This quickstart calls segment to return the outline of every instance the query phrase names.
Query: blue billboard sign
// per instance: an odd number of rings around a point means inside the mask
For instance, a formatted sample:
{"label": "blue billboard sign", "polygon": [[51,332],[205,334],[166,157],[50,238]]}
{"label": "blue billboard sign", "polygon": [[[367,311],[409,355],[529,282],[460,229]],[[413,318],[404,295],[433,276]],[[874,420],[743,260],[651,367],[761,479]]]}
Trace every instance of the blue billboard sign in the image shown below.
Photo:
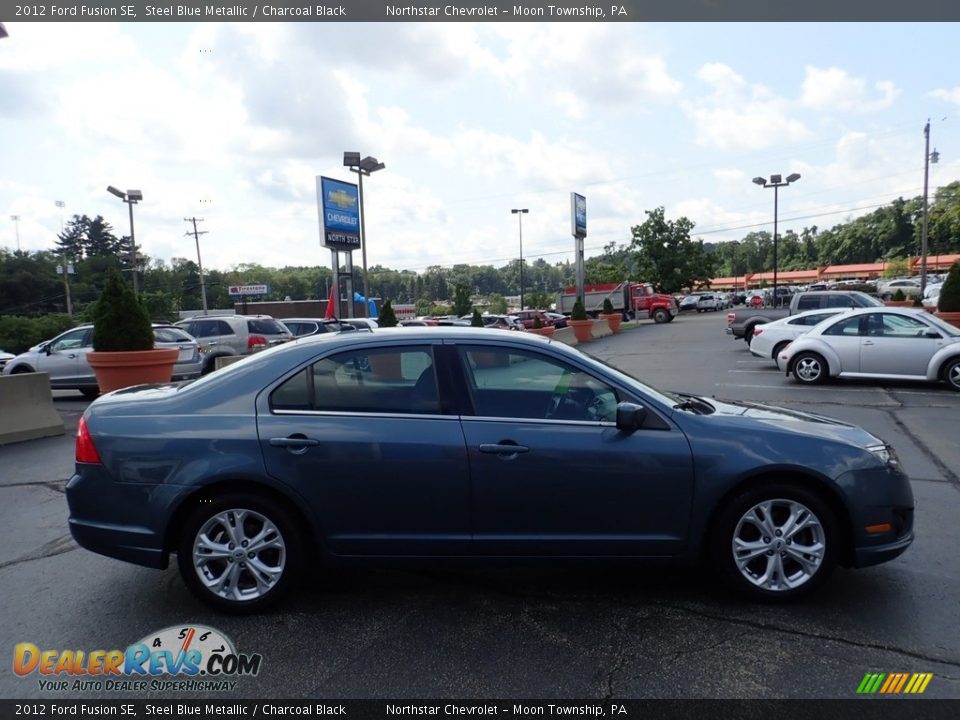
{"label": "blue billboard sign", "polygon": [[335,250],[350,251],[361,248],[358,189],[357,185],[325,177],[317,176],[317,196],[320,221],[321,241],[324,246]]}
{"label": "blue billboard sign", "polygon": [[587,233],[586,201],[585,197],[574,192],[571,192],[571,229],[573,237],[582,238],[586,237]]}

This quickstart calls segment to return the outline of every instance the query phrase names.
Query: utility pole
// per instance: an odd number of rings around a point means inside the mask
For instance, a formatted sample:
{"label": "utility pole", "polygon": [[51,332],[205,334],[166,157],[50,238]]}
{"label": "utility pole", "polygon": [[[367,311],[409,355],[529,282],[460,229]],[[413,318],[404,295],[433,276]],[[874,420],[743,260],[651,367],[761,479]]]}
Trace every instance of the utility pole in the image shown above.
{"label": "utility pole", "polygon": [[921,246],[921,279],[920,296],[923,298],[927,283],[928,228],[928,195],[929,165],[938,163],[939,155],[935,148],[931,154],[930,147],[930,123],[929,118],[924,128],[925,144],[924,182],[923,197],[922,233]]}
{"label": "utility pole", "polygon": [[[61,259],[66,301],[66,305],[68,316],[72,317],[72,303],[69,279],[69,274],[71,270],[71,266],[68,262],[66,252],[62,252]],[[66,206],[63,201],[57,200],[54,205],[60,210],[60,221],[61,231],[60,235],[63,236],[64,230],[62,209]]]}
{"label": "utility pole", "polygon": [[203,316],[208,314],[208,308],[205,287],[205,283],[199,244],[199,234],[207,234],[208,231],[198,231],[197,226],[197,222],[203,222],[202,218],[193,218],[184,218],[184,222],[191,222],[193,226],[193,231],[184,234],[188,236],[192,234],[195,240],[197,253],[202,299]]}

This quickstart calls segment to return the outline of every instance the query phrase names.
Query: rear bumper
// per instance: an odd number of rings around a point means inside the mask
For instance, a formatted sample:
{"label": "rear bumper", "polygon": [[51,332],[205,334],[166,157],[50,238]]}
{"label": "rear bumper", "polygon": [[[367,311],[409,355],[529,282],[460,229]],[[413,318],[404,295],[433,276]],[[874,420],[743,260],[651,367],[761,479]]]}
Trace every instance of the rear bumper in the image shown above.
{"label": "rear bumper", "polygon": [[162,543],[155,533],[145,528],[98,524],[70,518],[69,525],[72,536],[81,547],[105,556],[148,567],[164,570],[168,565],[169,554],[162,548]]}

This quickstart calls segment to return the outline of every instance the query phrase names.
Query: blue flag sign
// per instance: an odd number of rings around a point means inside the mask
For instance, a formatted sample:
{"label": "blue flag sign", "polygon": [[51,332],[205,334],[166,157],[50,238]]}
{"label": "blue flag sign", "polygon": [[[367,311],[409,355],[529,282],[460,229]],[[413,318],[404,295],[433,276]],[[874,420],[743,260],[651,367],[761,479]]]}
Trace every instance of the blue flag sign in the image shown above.
{"label": "blue flag sign", "polygon": [[351,251],[361,248],[359,214],[359,198],[357,185],[323,177],[317,176],[317,186],[318,208],[320,221],[321,241],[324,246],[332,249]]}

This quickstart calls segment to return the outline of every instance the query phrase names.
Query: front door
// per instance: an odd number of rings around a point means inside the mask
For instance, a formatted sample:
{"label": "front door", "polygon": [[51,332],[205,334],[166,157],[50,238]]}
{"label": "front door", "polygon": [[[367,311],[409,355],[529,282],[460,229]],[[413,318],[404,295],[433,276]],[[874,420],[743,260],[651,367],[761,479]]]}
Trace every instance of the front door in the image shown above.
{"label": "front door", "polygon": [[91,369],[83,356],[92,349],[92,327],[76,329],[65,333],[51,341],[45,351],[40,352],[37,359],[37,371],[49,373],[51,387],[73,387],[78,384],[97,385]]}
{"label": "front door", "polygon": [[461,346],[458,352],[464,367],[473,413],[461,419],[470,459],[475,549],[480,555],[543,555],[566,556],[599,555],[666,555],[675,553],[685,542],[692,500],[693,470],[690,448],[683,433],[665,422],[662,429],[623,433],[613,426],[617,403],[623,394],[595,375],[562,359],[521,348]]}
{"label": "front door", "polygon": [[945,343],[937,330],[918,319],[891,312],[876,312],[866,315],[866,333],[861,342],[861,372],[882,375],[899,375],[925,377],[930,359]]}

